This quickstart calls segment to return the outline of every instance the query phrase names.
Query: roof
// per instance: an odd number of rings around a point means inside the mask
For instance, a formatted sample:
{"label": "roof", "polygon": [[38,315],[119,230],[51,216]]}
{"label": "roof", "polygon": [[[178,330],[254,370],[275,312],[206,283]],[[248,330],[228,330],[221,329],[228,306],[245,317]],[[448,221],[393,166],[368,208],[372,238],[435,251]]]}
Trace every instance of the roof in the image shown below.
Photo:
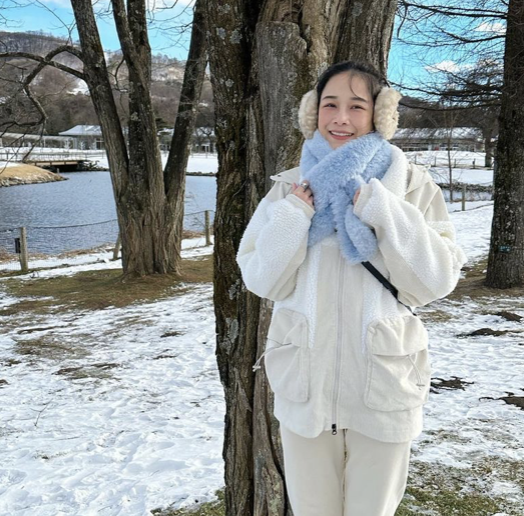
{"label": "roof", "polygon": [[45,135],[35,134],[30,134],[16,133],[6,132],[0,134],[0,139],[3,137],[24,140],[37,140],[42,139],[42,141],[46,140],[61,141],[71,141],[71,139],[65,136],[59,136],[44,134]]}
{"label": "roof", "polygon": [[446,139],[450,137],[454,140],[470,139],[479,140],[483,139],[480,129],[469,127],[458,127],[456,128],[406,128],[398,129],[392,139],[393,141],[397,139]]}
{"label": "roof", "polygon": [[77,125],[72,128],[66,131],[60,132],[59,135],[64,136],[102,136],[101,127],[98,125]]}

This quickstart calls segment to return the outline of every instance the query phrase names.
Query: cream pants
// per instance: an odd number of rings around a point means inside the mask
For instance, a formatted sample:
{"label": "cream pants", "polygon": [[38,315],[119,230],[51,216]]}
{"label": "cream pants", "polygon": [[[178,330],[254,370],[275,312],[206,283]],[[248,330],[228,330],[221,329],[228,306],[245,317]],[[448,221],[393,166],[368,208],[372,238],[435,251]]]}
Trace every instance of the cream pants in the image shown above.
{"label": "cream pants", "polygon": [[407,483],[411,441],[400,443],[388,443],[372,439],[350,429],[340,429],[336,435],[332,435],[330,431],[322,432],[317,438],[304,438],[292,432],[281,425],[280,430],[282,440],[286,486],[294,516],[393,516],[402,499]]}

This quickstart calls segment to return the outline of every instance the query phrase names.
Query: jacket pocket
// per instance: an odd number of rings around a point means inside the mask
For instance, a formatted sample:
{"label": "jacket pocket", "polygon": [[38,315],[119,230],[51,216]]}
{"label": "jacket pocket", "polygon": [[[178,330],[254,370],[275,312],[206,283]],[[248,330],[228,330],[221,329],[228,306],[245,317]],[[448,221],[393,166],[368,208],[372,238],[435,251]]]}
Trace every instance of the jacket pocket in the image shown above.
{"label": "jacket pocket", "polygon": [[381,319],[369,325],[367,334],[368,358],[367,381],[364,397],[364,402],[369,408],[382,411],[396,411],[413,409],[422,405],[428,400],[431,374],[428,352],[428,336],[427,331],[418,317],[410,314],[408,315]]}
{"label": "jacket pocket", "polygon": [[306,317],[302,314],[282,307],[274,315],[268,333],[266,349],[253,368],[255,370],[259,368],[259,362],[264,358],[267,378],[274,393],[294,402],[306,402],[309,398],[310,366],[310,351],[308,345],[308,327]]}

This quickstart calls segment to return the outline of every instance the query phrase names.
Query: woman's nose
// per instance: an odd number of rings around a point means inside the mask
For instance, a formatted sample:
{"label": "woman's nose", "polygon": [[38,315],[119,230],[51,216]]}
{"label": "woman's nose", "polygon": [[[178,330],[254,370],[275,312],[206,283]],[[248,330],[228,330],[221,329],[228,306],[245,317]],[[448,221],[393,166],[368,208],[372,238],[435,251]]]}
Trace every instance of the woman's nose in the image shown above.
{"label": "woman's nose", "polygon": [[348,112],[344,111],[340,111],[336,116],[334,122],[340,124],[346,124],[350,123],[350,117]]}

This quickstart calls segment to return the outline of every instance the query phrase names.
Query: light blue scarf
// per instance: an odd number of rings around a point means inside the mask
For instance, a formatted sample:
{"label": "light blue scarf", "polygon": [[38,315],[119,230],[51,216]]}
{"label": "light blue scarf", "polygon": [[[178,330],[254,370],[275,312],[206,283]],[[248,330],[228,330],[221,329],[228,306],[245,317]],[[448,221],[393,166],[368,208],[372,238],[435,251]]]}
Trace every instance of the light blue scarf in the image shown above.
{"label": "light blue scarf", "polygon": [[370,260],[377,250],[376,238],[370,227],[364,224],[353,212],[353,198],[360,185],[368,182],[372,177],[381,180],[392,161],[391,145],[377,132],[373,132],[346,143],[334,150],[317,129],[312,139],[304,141],[300,162],[301,178],[309,181],[313,195],[315,212],[309,232],[308,247],[333,234],[336,228],[342,254],[352,264]]}

